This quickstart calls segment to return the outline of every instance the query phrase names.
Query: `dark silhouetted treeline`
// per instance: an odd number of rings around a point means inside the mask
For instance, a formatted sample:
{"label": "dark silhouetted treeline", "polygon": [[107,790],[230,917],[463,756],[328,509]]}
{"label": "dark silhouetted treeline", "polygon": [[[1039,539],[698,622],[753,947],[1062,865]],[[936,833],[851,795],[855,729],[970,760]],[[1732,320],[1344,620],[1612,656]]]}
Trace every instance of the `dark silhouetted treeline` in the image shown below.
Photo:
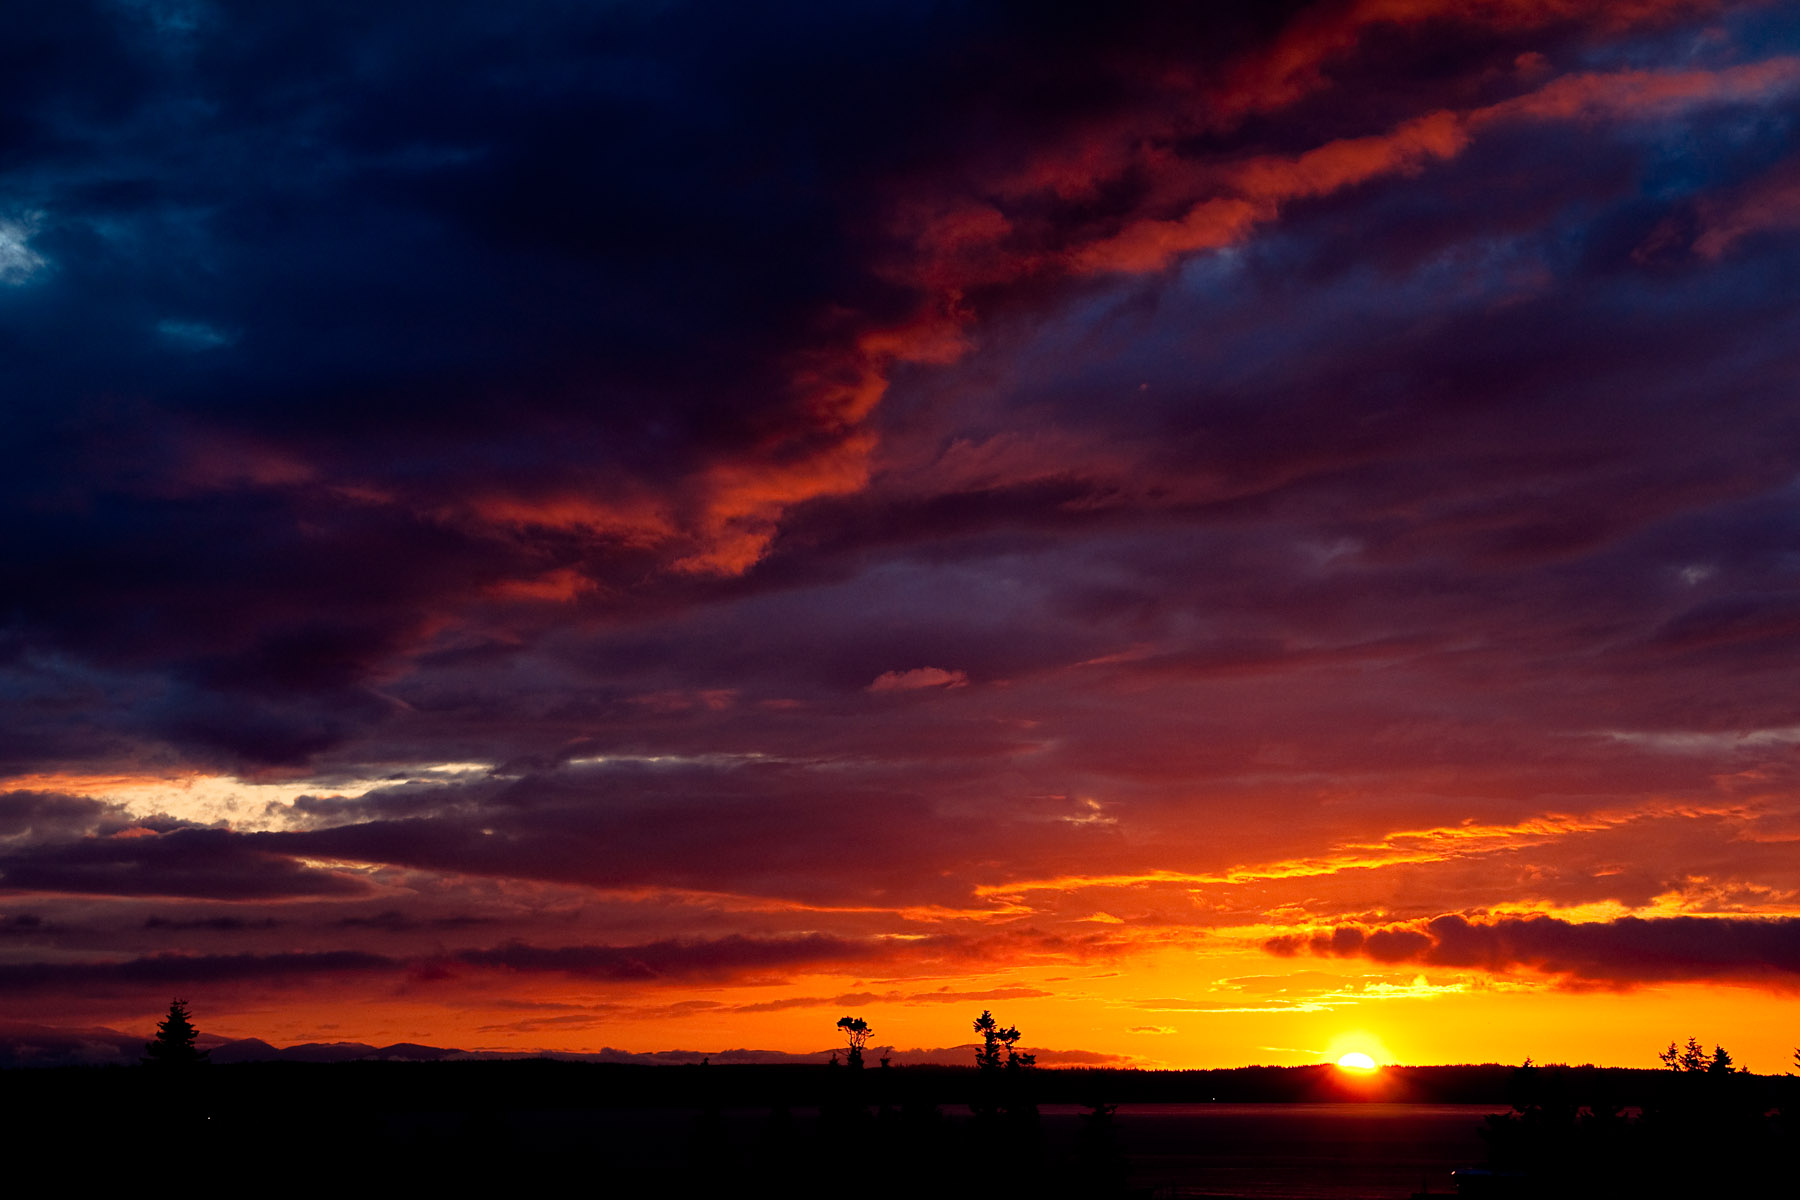
{"label": "dark silhouetted treeline", "polygon": [[1377,1101],[1512,1104],[1511,1114],[1488,1123],[1494,1179],[1530,1179],[1529,1196],[1724,1195],[1751,1184],[1783,1153],[1793,1162],[1794,1130],[1777,1111],[1800,1112],[1800,1079],[1574,1067],[1517,1068],[1502,1066],[1392,1068],[1361,1078],[1327,1067],[1258,1067],[1213,1071],[1019,1070],[918,1066],[719,1065],[670,1067],[523,1061],[198,1064],[186,1070],[111,1067],[0,1071],[0,1114],[10,1142],[43,1162],[79,1165],[85,1187],[137,1186],[149,1162],[180,1160],[185,1193],[345,1191],[433,1188],[562,1191],[573,1173],[583,1192],[627,1196],[738,1194],[751,1181],[772,1183],[786,1196],[1103,1197],[1126,1195],[1127,1165],[1119,1134],[1133,1118],[1117,1104]]}
{"label": "dark silhouetted treeline", "polygon": [[1755,1197],[1800,1195],[1800,1078],[1756,1076],[1732,1070],[1722,1050],[1715,1069],[1710,1058],[1664,1056],[1674,1069],[1626,1074],[1586,1068],[1526,1065],[1513,1071],[1507,1085],[1512,1111],[1486,1119],[1490,1175],[1479,1194],[1601,1200],[1652,1197]]}
{"label": "dark silhouetted treeline", "polygon": [[343,1192],[437,1189],[494,1194],[561,1192],[577,1180],[583,1193],[628,1196],[739,1194],[751,1179],[773,1185],[783,1196],[1042,1196],[1123,1194],[1125,1165],[1103,1108],[1080,1136],[1052,1148],[1042,1139],[1034,1099],[1016,1079],[994,1094],[975,1069],[812,1066],[648,1067],[524,1060],[499,1062],[194,1065],[188,1070],[107,1067],[0,1071],[0,1117],[11,1143],[50,1163],[79,1164],[84,1189],[139,1187],[148,1163],[179,1161],[183,1195]]}
{"label": "dark silhouetted treeline", "polygon": [[[652,1065],[592,1063],[534,1059],[211,1064],[201,1068],[223,1094],[258,1096],[349,1091],[379,1106],[426,1110],[463,1108],[471,1096],[484,1095],[560,1108],[686,1107],[701,1090],[729,1108],[776,1102],[816,1107],[838,1071],[850,1078],[850,1068],[810,1064]],[[1036,1068],[1030,1072],[1032,1098],[1043,1104],[1083,1104],[1098,1095],[1113,1103],[1269,1103],[1382,1101],[1508,1105],[1515,1097],[1516,1065],[1389,1067],[1369,1076],[1351,1075],[1327,1065],[1189,1070],[1148,1070],[1117,1068]],[[880,1081],[895,1103],[922,1101],[951,1106],[980,1105],[984,1080],[978,1067],[917,1065],[863,1068],[863,1079]],[[1651,1105],[1676,1090],[1681,1080],[1668,1070],[1553,1065],[1535,1069],[1581,1093],[1617,1095],[1627,1105]],[[86,1093],[98,1085],[114,1092],[161,1085],[137,1079],[137,1068],[63,1068],[0,1069],[5,1091]],[[1777,1093],[1800,1078],[1744,1075]]]}

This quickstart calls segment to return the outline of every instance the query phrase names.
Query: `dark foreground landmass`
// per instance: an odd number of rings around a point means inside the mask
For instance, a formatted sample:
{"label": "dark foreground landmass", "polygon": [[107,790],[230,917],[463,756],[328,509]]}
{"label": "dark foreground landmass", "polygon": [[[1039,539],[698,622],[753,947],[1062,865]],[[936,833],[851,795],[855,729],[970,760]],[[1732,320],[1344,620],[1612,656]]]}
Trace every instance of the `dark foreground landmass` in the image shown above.
{"label": "dark foreground landmass", "polygon": [[766,1186],[785,1196],[916,1197],[1199,1195],[1405,1196],[1421,1188],[1446,1193],[1458,1155],[1496,1172],[1463,1185],[1500,1196],[1787,1196],[1782,1176],[1796,1164],[1800,1079],[1577,1067],[1399,1067],[1361,1078],[1327,1067],[1178,1071],[1081,1069],[994,1074],[948,1067],[693,1066],[670,1067],[519,1061],[204,1064],[193,1068],[76,1068],[0,1071],[0,1117],[16,1158],[43,1162],[90,1187],[132,1187],[172,1177],[185,1195],[421,1192],[618,1196],[752,1195]]}

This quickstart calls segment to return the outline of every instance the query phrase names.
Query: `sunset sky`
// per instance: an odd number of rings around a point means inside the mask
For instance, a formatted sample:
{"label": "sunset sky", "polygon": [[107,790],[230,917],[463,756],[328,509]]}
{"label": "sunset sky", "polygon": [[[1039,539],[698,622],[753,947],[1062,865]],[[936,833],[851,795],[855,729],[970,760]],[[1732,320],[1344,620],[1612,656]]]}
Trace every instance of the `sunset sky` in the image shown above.
{"label": "sunset sky", "polygon": [[0,1021],[143,1030],[179,995],[207,1034],[520,1050],[824,1050],[847,1013],[899,1049],[959,1046],[986,1007],[1051,1061],[1198,1067],[1321,1061],[1358,1049],[1382,1062],[1567,1061],[1642,1066],[1690,1034],[1764,1073],[1789,1069],[1800,1026],[1800,22],[1793,4],[1650,0],[1337,0],[1308,3],[383,3],[32,0],[8,9],[0,73]]}

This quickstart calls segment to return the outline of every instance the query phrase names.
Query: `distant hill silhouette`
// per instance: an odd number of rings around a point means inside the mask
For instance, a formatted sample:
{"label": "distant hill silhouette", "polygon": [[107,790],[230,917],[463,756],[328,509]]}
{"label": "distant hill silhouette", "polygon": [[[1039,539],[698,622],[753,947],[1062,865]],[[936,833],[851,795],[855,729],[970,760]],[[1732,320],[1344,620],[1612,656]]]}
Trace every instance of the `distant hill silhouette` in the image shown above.
{"label": "distant hill silhouette", "polygon": [[[280,1047],[259,1038],[229,1039],[202,1031],[197,1044],[217,1065],[262,1062],[334,1063],[356,1061],[449,1061],[475,1059],[551,1058],[557,1061],[675,1066],[707,1061],[721,1065],[781,1065],[824,1064],[833,1056],[834,1048],[802,1053],[742,1048],[709,1051],[679,1050],[637,1052],[608,1048],[593,1052],[530,1050],[492,1052],[403,1043],[381,1046],[360,1042],[312,1042]],[[143,1053],[144,1035],[104,1027],[68,1028],[0,1021],[0,1068],[127,1065],[136,1064]],[[969,1066],[980,1046],[971,1043],[952,1047],[899,1049],[892,1046],[868,1047],[870,1062],[888,1055],[897,1066]],[[1046,1066],[1123,1067],[1131,1064],[1119,1056],[1090,1051],[1033,1048],[1039,1063]]]}
{"label": "distant hill silhouette", "polygon": [[[52,1027],[13,1021],[0,1021],[0,1068],[125,1065],[137,1063],[142,1056],[145,1037],[143,1033],[130,1034],[104,1027]],[[202,1037],[201,1046],[206,1049],[206,1041]]]}
{"label": "distant hill silhouette", "polygon": [[[144,1036],[105,1027],[63,1028],[16,1022],[0,1022],[0,1068],[134,1065],[143,1054]],[[438,1061],[482,1057],[521,1057],[516,1055],[472,1055],[463,1050],[402,1043],[381,1047],[359,1042],[309,1043],[279,1048],[259,1038],[228,1039],[202,1032],[197,1041],[198,1048],[209,1052],[211,1063],[224,1064],[271,1062],[332,1063],[354,1061]]]}
{"label": "distant hill silhouette", "polygon": [[212,1048],[210,1061],[217,1064],[228,1064],[248,1062],[278,1061],[283,1053],[280,1049],[260,1039],[253,1038],[224,1042]]}
{"label": "distant hill silhouette", "polygon": [[426,1046],[413,1043],[400,1043],[381,1047],[359,1042],[304,1043],[280,1049],[260,1039],[243,1039],[224,1043],[212,1052],[212,1062],[275,1062],[332,1063],[354,1061],[442,1061],[473,1057],[463,1050]]}

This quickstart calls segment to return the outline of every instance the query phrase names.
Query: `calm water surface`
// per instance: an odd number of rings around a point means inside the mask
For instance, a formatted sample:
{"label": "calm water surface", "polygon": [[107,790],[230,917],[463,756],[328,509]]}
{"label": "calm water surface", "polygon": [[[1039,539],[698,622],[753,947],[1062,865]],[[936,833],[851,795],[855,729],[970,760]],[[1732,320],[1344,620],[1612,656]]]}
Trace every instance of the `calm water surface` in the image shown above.
{"label": "calm water surface", "polygon": [[[1154,1189],[1160,1200],[1193,1200],[1212,1196],[1253,1197],[1263,1200],[1403,1200],[1419,1192],[1452,1196],[1451,1171],[1480,1163],[1486,1151],[1480,1132],[1487,1114],[1506,1111],[1505,1106],[1384,1103],[1254,1104],[1120,1104],[1116,1116],[1117,1138],[1129,1161],[1133,1188]],[[593,1159],[631,1164],[690,1161],[696,1112],[672,1108],[596,1112],[512,1112],[503,1120],[507,1142],[521,1153],[566,1153],[574,1146]],[[751,1163],[769,1135],[770,1111],[762,1108],[726,1110],[722,1132],[725,1151]],[[1054,1158],[1069,1155],[1081,1140],[1083,1107],[1045,1104],[1040,1111],[1044,1153]],[[403,1139],[429,1129],[450,1142],[470,1135],[467,1116],[438,1114],[394,1126]],[[802,1140],[816,1132],[818,1110],[795,1107],[789,1119]],[[946,1106],[943,1117],[953,1125],[973,1126],[968,1109]]]}
{"label": "calm water surface", "polygon": [[[1160,1188],[1159,1194],[1174,1197],[1220,1195],[1308,1200],[1400,1200],[1422,1191],[1451,1195],[1451,1170],[1480,1163],[1486,1149],[1479,1132],[1486,1114],[1507,1111],[1504,1106],[1395,1104],[1271,1104],[1120,1105],[1118,1115],[1120,1139],[1131,1162],[1134,1186]],[[1078,1108],[1046,1107],[1045,1122],[1077,1121]]]}

